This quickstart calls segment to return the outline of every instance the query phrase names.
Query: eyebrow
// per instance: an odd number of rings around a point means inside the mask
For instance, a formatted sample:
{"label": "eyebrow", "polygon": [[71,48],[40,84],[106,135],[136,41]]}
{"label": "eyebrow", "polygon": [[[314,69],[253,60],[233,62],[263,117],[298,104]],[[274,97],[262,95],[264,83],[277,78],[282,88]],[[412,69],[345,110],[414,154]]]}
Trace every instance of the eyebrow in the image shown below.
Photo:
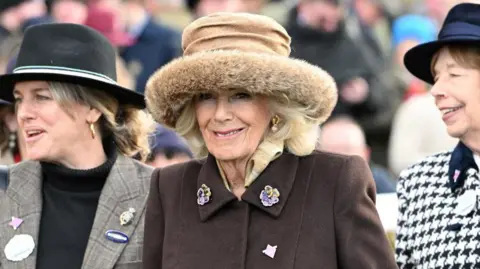
{"label": "eyebrow", "polygon": [[[43,91],[48,91],[49,89],[44,87],[40,87],[38,88],[34,88],[32,91],[35,93]],[[13,92],[13,94],[17,94],[21,95],[20,91],[18,89],[14,89]]]}
{"label": "eyebrow", "polygon": [[[450,62],[445,65],[447,65],[446,68],[448,70],[452,68],[458,67],[458,65],[454,63]],[[433,70],[433,75],[436,75],[438,72],[438,68],[436,68],[436,65]]]}

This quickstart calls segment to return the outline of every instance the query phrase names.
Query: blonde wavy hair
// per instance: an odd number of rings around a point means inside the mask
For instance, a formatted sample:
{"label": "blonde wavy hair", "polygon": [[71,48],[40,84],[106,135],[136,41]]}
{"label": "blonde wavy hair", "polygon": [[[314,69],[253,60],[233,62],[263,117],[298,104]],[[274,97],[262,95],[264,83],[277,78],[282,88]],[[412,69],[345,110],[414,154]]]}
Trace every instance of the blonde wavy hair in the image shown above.
{"label": "blonde wavy hair", "polygon": [[[313,114],[314,109],[290,100],[285,94],[281,96],[268,96],[269,104],[269,108],[271,115],[278,115],[280,119],[277,132],[272,132],[269,128],[266,132],[263,139],[267,139],[277,141],[283,141],[286,148],[291,153],[298,156],[303,156],[311,154],[315,149],[318,140],[320,120],[309,116]],[[176,123],[175,131],[184,137],[197,158],[202,158],[208,156],[208,150],[198,126],[195,113],[195,103],[193,99],[191,102],[186,105]]]}
{"label": "blonde wavy hair", "polygon": [[144,162],[150,153],[149,140],[149,135],[154,129],[154,122],[149,114],[144,111],[134,107],[126,105],[119,105],[118,101],[110,95],[102,91],[75,84],[60,82],[49,82],[49,88],[54,98],[65,111],[71,116],[73,116],[69,108],[69,104],[76,103],[92,107],[100,111],[102,115],[96,126],[103,138],[104,137],[111,135],[115,142],[119,151],[123,154],[129,157],[137,156]]}

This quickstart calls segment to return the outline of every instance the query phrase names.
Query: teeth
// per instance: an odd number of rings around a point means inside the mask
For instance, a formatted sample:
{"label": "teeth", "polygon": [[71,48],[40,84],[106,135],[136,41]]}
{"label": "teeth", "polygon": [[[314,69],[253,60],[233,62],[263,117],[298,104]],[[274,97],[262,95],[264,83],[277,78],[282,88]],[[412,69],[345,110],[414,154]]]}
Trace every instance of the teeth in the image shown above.
{"label": "teeth", "polygon": [[29,136],[33,136],[41,133],[41,131],[27,131],[27,135]]}
{"label": "teeth", "polygon": [[449,113],[452,112],[453,112],[459,109],[461,107],[458,107],[454,108],[444,109],[443,112],[444,115]]}
{"label": "teeth", "polygon": [[241,130],[237,130],[230,132],[222,134],[223,133],[217,133],[218,136],[223,137],[235,134],[239,132]]}

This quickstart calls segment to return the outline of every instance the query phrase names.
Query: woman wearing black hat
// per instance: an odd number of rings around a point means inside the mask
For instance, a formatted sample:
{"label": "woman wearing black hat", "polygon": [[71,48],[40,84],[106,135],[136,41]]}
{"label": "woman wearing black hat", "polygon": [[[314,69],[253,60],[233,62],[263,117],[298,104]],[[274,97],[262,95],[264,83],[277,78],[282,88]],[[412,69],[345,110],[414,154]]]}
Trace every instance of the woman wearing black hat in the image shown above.
{"label": "woman wearing black hat", "polygon": [[143,96],[118,85],[116,81],[114,49],[103,35],[87,27],[73,24],[43,24],[27,29],[13,73],[0,77],[0,98],[15,103],[18,123],[26,142],[27,161],[11,167],[9,173],[9,184],[5,191],[0,190],[0,263],[1,269],[62,268],[76,269],[85,268],[141,268],[142,259],[143,227],[146,196],[152,169],[132,159],[134,155],[145,158],[148,154],[148,133],[153,126],[150,119],[142,110],[145,106]]}
{"label": "woman wearing black hat", "polygon": [[436,41],[423,44],[413,48],[405,56],[405,65],[413,75],[433,85],[431,91],[449,134],[461,141],[452,151],[444,152],[429,157],[402,172],[398,184],[399,210],[396,249],[397,264],[401,268],[480,268],[480,205],[478,201],[480,193],[480,64],[480,5],[464,3],[453,7],[449,12]]}

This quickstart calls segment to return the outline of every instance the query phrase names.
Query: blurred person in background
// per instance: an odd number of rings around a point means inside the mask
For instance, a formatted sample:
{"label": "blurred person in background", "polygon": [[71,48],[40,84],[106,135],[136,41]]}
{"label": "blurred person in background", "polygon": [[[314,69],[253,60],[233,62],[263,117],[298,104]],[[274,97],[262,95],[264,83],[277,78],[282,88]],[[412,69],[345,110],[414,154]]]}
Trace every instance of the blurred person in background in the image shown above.
{"label": "blurred person in background", "polygon": [[158,125],[155,131],[153,138],[151,142],[151,152],[149,157],[147,160],[147,164],[157,168],[165,167],[171,165],[188,161],[193,159],[193,154],[187,145],[186,141],[174,131],[165,127]]}
{"label": "blurred person in background", "polygon": [[133,45],[135,43],[135,39],[122,28],[120,15],[113,10],[102,6],[95,3],[89,5],[87,12],[87,17],[84,24],[98,31],[104,35],[116,49],[117,81],[123,87],[133,90],[136,90],[135,85],[135,79],[128,70],[124,61],[119,55],[120,50],[125,47]]}
{"label": "blurred person in background", "polygon": [[430,90],[449,135],[460,140],[453,150],[441,152],[425,158],[401,172],[397,186],[398,204],[398,214],[396,246],[396,260],[400,269],[421,268],[480,268],[480,206],[478,201],[480,194],[480,21],[480,4],[463,4],[455,5],[449,12],[439,32],[437,40],[417,45],[405,54],[405,65],[410,72],[420,79],[432,85]]}
{"label": "blurred person in background", "polygon": [[[15,111],[15,105],[7,101],[0,100],[0,164],[7,165],[21,162],[21,161],[26,159],[25,141],[17,122]],[[12,73],[16,62],[16,57],[12,57],[8,62],[5,73],[8,74]]]}
{"label": "blurred person in background", "polygon": [[330,119],[320,127],[320,135],[317,149],[329,152],[348,155],[356,155],[362,157],[369,165],[372,172],[378,194],[383,193],[394,193],[396,190],[396,180],[393,174],[385,168],[376,164],[370,160],[370,149],[366,142],[365,136],[361,126],[352,119],[344,116],[339,116]]}
{"label": "blurred person in background", "polygon": [[0,43],[5,39],[14,33],[20,28],[21,24],[20,18],[18,17],[17,12],[15,8],[19,2],[18,0],[4,0],[0,2]]}
{"label": "blurred person in background", "polygon": [[392,122],[392,129],[390,134],[388,156],[388,164],[393,173],[397,175],[403,170],[423,159],[426,157],[441,151],[453,149],[459,140],[449,135],[441,118],[441,114],[435,104],[434,98],[430,93],[428,84],[411,74],[405,67],[403,59],[406,52],[412,48],[420,44],[432,41],[436,38],[437,30],[430,18],[424,16],[412,14],[408,14],[400,17],[393,23],[392,42],[394,44],[396,69],[395,70],[396,78],[401,92],[405,92],[404,101],[399,107]]}
{"label": "blurred person in background", "polygon": [[156,21],[147,10],[148,0],[91,0],[91,4],[97,5],[97,7],[109,9],[120,16],[119,24],[134,40],[133,44],[120,48],[119,54],[125,62],[127,68],[129,72],[135,79],[135,87],[137,92],[144,93],[146,83],[149,77],[158,69],[180,55],[181,51],[181,41],[180,34],[175,30]]}
{"label": "blurred person in background", "polygon": [[186,4],[189,11],[190,11],[194,18],[198,18],[204,16],[218,12],[239,12],[256,13],[260,13],[265,4],[267,0],[187,0]]}
{"label": "blurred person in background", "polygon": [[11,34],[23,33],[27,27],[34,25],[44,23],[49,23],[53,21],[48,14],[46,5],[43,1],[37,0],[2,0],[0,3],[0,43],[3,35],[3,38]]}
{"label": "blurred person in background", "polygon": [[381,0],[349,0],[350,4],[348,6],[349,12],[346,21],[356,19],[360,37],[362,42],[369,48],[376,57],[383,60],[389,58],[391,50],[390,34],[391,30],[392,17]]}
{"label": "blurred person in background", "polygon": [[17,122],[25,140],[27,161],[9,167],[9,184],[7,189],[0,192],[0,221],[5,224],[0,227],[0,247],[3,251],[0,259],[1,269],[101,268],[105,269],[122,268],[141,269],[142,265],[143,226],[146,200],[152,168],[131,158],[138,153],[143,161],[149,154],[148,136],[154,123],[144,111],[145,105],[144,96],[116,84],[115,52],[108,40],[98,32],[84,25],[55,23],[32,26],[27,29],[12,73],[0,76],[0,98],[15,104]]}
{"label": "blurred person in background", "polygon": [[403,99],[405,100],[414,95],[419,94],[423,94],[428,91],[427,84],[414,76],[406,69],[403,61],[405,53],[416,45],[434,40],[436,38],[437,28],[432,20],[426,16],[414,14],[406,14],[394,20],[392,28],[392,42],[393,57],[392,66],[399,89],[404,95]]}
{"label": "blurred person in background", "polygon": [[51,15],[56,22],[63,23],[69,23],[84,24],[86,20],[87,16],[87,7],[86,0],[46,0],[47,7]]}
{"label": "blurred person in background", "polygon": [[339,0],[301,0],[290,12],[287,29],[292,35],[292,57],[303,59],[324,69],[334,77],[339,89],[339,100],[332,115],[346,115],[353,118],[359,123],[366,134],[368,143],[374,148],[372,159],[384,165],[387,146],[391,120],[400,98],[393,93],[394,88],[386,68],[382,68],[384,62],[377,59],[381,56],[364,52],[370,49],[354,40],[347,30],[343,12],[344,8]]}

